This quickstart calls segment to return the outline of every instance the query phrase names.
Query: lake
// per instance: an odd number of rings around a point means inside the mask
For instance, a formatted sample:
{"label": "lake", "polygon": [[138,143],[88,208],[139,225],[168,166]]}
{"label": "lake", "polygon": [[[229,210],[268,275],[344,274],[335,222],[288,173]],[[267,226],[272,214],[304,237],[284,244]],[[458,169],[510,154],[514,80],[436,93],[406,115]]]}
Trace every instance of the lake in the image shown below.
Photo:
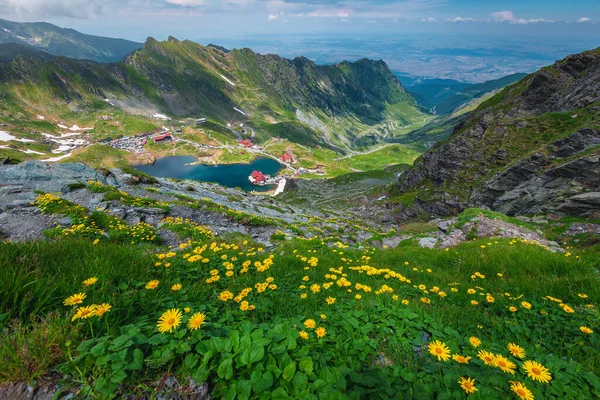
{"label": "lake", "polygon": [[205,182],[217,183],[223,186],[233,188],[238,187],[245,191],[265,191],[273,189],[275,185],[257,186],[253,185],[248,181],[248,177],[254,170],[258,170],[267,175],[275,176],[282,168],[281,164],[274,160],[269,158],[259,157],[248,164],[244,164],[194,165],[185,165],[196,162],[196,158],[192,156],[171,156],[157,159],[153,165],[136,165],[137,169],[155,177],[183,179],[195,180]]}

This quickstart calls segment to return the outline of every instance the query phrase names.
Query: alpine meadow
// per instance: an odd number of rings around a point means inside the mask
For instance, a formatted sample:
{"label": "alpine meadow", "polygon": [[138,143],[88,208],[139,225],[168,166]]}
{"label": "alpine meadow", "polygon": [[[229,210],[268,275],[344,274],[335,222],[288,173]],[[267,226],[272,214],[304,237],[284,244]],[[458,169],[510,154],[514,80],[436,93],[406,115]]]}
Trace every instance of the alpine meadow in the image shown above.
{"label": "alpine meadow", "polygon": [[356,399],[600,399],[600,46],[600,15],[593,1],[583,0],[572,8],[559,1],[473,3],[466,0],[197,1],[161,0],[0,2],[0,148],[0,400],[103,399],[296,399],[319,400]]}

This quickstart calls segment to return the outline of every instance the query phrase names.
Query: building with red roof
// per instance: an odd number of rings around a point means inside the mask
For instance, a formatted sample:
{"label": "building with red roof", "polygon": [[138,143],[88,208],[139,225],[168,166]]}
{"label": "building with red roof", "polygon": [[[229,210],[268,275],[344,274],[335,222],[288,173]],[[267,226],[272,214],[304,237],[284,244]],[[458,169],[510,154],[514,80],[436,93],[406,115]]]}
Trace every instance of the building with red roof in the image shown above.
{"label": "building with red roof", "polygon": [[243,146],[248,147],[248,148],[253,146],[253,144],[249,139],[245,139],[239,142],[239,144]]}
{"label": "building with red roof", "polygon": [[153,138],[155,142],[157,142],[167,140],[173,140],[172,134],[168,132],[166,133],[157,135]]}
{"label": "building with red roof", "polygon": [[266,180],[266,178],[262,172],[256,170],[252,172],[249,178],[250,182],[253,183],[264,183]]}
{"label": "building with red roof", "polygon": [[293,159],[293,155],[288,152],[286,152],[281,156],[281,160],[284,162],[293,162],[294,158]]}

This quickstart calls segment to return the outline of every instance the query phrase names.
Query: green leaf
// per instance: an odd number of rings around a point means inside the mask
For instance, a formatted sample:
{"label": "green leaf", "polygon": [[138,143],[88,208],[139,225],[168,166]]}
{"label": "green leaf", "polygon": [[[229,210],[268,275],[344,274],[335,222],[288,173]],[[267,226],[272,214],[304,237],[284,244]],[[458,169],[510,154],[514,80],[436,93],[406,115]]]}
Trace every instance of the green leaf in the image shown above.
{"label": "green leaf", "polygon": [[217,373],[219,377],[220,378],[228,380],[232,378],[233,374],[232,358],[228,357],[223,361],[220,364],[217,370]]}
{"label": "green leaf", "polygon": [[263,347],[261,346],[252,346],[249,356],[249,364],[251,364],[259,361],[263,359],[265,352]]}
{"label": "green leaf", "polygon": [[113,340],[110,346],[110,350],[114,351],[119,349],[123,347],[127,347],[134,343],[131,339],[132,339],[133,335],[125,334],[118,337]]}
{"label": "green leaf", "polygon": [[105,353],[107,347],[106,342],[101,342],[97,344],[90,349],[90,354],[91,354],[96,357],[100,356],[101,354]]}
{"label": "green leaf", "polygon": [[199,360],[200,356],[197,354],[187,354],[184,360],[184,366],[187,368],[191,369],[195,367]]}
{"label": "green leaf", "polygon": [[305,358],[300,361],[299,365],[299,369],[308,375],[310,375],[313,373],[313,369],[314,367],[312,358]]}
{"label": "green leaf", "polygon": [[308,380],[307,376],[303,373],[299,371],[294,375],[294,377],[292,381],[293,384],[295,389],[299,391],[303,390],[306,386],[308,382]]}
{"label": "green leaf", "polygon": [[110,380],[113,383],[118,383],[122,382],[126,377],[127,379],[127,373],[122,370],[113,371]]}
{"label": "green leaf", "polygon": [[296,371],[296,363],[292,362],[285,367],[283,371],[282,378],[287,381],[290,382],[293,377]]}
{"label": "green leaf", "polygon": [[268,389],[272,386],[274,381],[272,372],[266,371],[264,374],[258,371],[254,371],[251,376],[250,382],[255,392],[259,393]]}
{"label": "green leaf", "polygon": [[272,394],[271,398],[274,400],[284,400],[288,399],[288,395],[286,391],[283,387],[280,387],[278,388],[272,392]]}
{"label": "green leaf", "polygon": [[141,370],[143,367],[144,354],[141,350],[137,348],[133,350],[133,359],[131,363],[129,364],[128,368],[132,370]]}

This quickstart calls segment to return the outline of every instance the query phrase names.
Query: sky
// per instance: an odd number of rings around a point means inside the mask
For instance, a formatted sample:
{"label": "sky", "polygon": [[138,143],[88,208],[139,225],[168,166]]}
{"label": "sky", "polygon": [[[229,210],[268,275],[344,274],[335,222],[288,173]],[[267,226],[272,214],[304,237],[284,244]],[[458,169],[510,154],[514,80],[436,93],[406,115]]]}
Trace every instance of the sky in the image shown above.
{"label": "sky", "polygon": [[82,0],[0,0],[0,14],[3,18],[19,21],[46,21],[95,34],[120,37],[140,41],[151,35],[161,40],[168,35],[195,40],[206,36],[219,37],[249,35],[339,34],[411,32],[479,32],[498,34],[565,35],[569,36],[594,35],[600,39],[600,0],[335,0]]}
{"label": "sky", "polygon": [[514,72],[529,72],[572,53],[600,46],[600,0],[287,0],[0,0],[0,18],[23,22],[45,21],[91,34],[128,39],[143,42],[149,35],[161,41],[172,35],[179,39],[188,39],[204,44],[213,43],[231,47],[251,47],[258,52],[274,52],[287,57],[303,55],[322,62],[332,62],[365,57],[382,58],[396,70],[416,75],[421,71],[423,76],[452,77],[472,81],[480,81]]}

